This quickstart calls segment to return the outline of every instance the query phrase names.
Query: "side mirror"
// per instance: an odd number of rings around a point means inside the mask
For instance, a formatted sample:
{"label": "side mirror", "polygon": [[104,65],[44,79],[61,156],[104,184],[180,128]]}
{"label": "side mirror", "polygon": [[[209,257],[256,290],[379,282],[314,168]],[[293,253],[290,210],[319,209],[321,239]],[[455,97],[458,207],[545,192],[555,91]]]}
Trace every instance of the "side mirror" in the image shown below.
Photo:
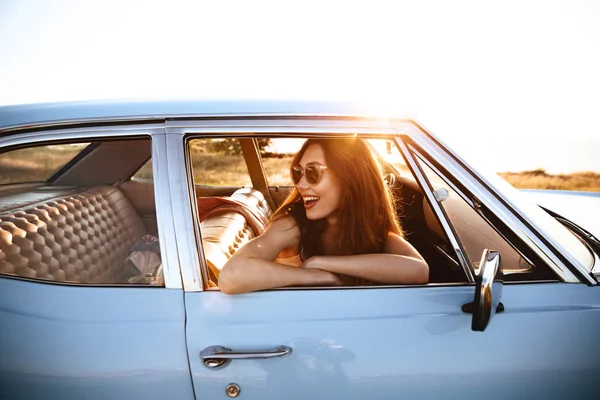
{"label": "side mirror", "polygon": [[462,308],[464,312],[472,313],[472,322],[471,327],[473,331],[484,331],[495,313],[504,311],[503,304],[500,302],[502,294],[503,282],[503,275],[500,266],[500,253],[494,250],[484,249],[479,265],[480,269],[476,279],[476,285],[474,299],[472,303],[465,304]]}

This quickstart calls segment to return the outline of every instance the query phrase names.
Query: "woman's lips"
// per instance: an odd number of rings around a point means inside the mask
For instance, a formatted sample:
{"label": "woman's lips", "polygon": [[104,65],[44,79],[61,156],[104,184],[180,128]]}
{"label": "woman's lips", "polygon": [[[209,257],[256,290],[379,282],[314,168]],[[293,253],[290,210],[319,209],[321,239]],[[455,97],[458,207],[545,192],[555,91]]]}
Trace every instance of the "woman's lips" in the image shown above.
{"label": "woman's lips", "polygon": [[312,208],[315,206],[319,199],[319,197],[315,196],[307,196],[303,198],[306,211],[307,210]]}
{"label": "woman's lips", "polygon": [[306,203],[305,204],[305,209],[307,210],[312,208],[316,205],[317,201],[314,202]]}

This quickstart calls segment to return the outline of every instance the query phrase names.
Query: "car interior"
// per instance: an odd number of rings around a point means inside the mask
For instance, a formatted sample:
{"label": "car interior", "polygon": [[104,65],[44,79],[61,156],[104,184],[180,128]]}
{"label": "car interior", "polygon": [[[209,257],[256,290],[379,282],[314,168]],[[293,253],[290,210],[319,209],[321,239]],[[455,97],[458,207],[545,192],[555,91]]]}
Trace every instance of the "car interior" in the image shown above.
{"label": "car interior", "polygon": [[[113,285],[138,285],[163,286],[160,250],[156,245],[158,233],[153,181],[151,177],[151,138],[107,139],[80,144],[82,149],[43,179],[35,181],[0,182],[0,274],[65,283]],[[195,176],[203,167],[190,168],[190,184],[196,197],[194,213],[197,217],[208,281],[207,288],[218,288],[219,272],[227,260],[247,242],[264,231],[273,212],[292,189],[291,185],[269,184],[264,172],[263,155],[256,138],[232,138],[238,142],[251,181],[239,186],[200,184]],[[466,283],[467,279],[449,241],[422,190],[409,169],[401,171],[375,151],[397,202],[397,212],[406,237],[424,257],[430,266],[430,284],[449,284]],[[448,196],[446,210],[458,234],[468,232],[460,238],[473,242],[471,247],[479,249],[489,245],[490,236],[482,235],[481,222],[468,213],[474,210],[459,203],[450,206],[452,196]],[[492,228],[487,226],[496,236],[493,245],[500,248],[506,269],[513,269],[513,280],[542,279],[555,279],[528,262]],[[0,170],[5,178],[11,174],[10,156],[22,149],[9,148],[0,152]],[[158,261],[149,261],[150,251]],[[60,147],[74,143],[52,143]]]}

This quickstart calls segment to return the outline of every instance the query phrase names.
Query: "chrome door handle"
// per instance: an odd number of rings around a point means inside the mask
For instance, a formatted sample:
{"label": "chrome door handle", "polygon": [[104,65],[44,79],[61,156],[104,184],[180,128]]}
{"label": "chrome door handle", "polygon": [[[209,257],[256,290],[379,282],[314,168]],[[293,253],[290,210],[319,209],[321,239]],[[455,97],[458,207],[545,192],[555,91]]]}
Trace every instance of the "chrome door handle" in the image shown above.
{"label": "chrome door handle", "polygon": [[280,346],[272,350],[258,351],[232,351],[231,349],[221,346],[210,346],[201,351],[200,356],[202,358],[204,365],[210,368],[215,368],[225,366],[234,359],[261,359],[279,357],[292,353],[292,349],[287,346]]}

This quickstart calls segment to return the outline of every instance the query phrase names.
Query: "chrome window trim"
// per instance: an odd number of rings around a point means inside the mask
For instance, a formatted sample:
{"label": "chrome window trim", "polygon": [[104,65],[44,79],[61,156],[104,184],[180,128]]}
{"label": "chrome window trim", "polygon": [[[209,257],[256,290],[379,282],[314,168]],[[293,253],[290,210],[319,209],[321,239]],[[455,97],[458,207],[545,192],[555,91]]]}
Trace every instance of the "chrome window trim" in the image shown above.
{"label": "chrome window trim", "polygon": [[[161,255],[163,259],[163,271],[166,287],[174,289],[183,289],[176,235],[176,231],[171,210],[173,209],[172,203],[171,188],[170,169],[172,168],[169,162],[169,150],[167,145],[168,139],[163,130],[161,134],[156,136],[156,140],[152,139],[152,162],[157,222],[159,235],[159,239],[161,246]],[[165,253],[162,252],[165,248]]]}
{"label": "chrome window trim", "polygon": [[[61,129],[48,131],[20,133],[13,135],[0,137],[0,151],[7,147],[26,145],[41,145],[48,143],[69,140],[85,141],[90,140],[113,139],[138,136],[151,138],[155,197],[159,238],[161,249],[161,255],[166,289],[182,289],[176,250],[171,250],[168,238],[168,233],[173,230],[171,218],[166,218],[163,209],[170,209],[170,206],[161,189],[166,184],[164,191],[168,192],[169,178],[165,174],[168,166],[165,159],[164,148],[158,143],[165,140],[164,127],[160,124],[150,124],[152,125],[96,127]],[[38,282],[48,284],[64,284],[69,282],[34,280]],[[103,287],[100,285],[93,285],[77,284],[82,287]],[[131,286],[118,286],[124,289]],[[19,279],[18,275],[9,277]]]}
{"label": "chrome window trim", "polygon": [[89,138],[120,137],[144,135],[151,136],[153,132],[164,132],[164,128],[163,124],[144,124],[140,125],[112,126],[99,126],[80,128],[66,128],[51,130],[24,132],[17,132],[4,135],[4,131],[0,131],[0,148],[18,145],[42,142],[81,139],[84,141]]}
{"label": "chrome window trim", "polygon": [[592,268],[591,273],[596,279],[598,281],[600,281],[600,259],[599,255],[595,252],[593,252],[594,254],[594,264]]}
{"label": "chrome window trim", "polygon": [[474,209],[476,208],[475,204],[471,198],[470,198],[452,182],[434,165],[423,155],[421,151],[413,146],[409,144],[407,146],[412,153],[416,153],[418,159],[422,162],[443,180],[445,184],[446,184],[459,195],[461,199],[465,201],[470,207]]}
{"label": "chrome window trim", "polygon": [[175,227],[174,236],[179,256],[179,262],[183,284],[183,289],[187,292],[194,292],[203,291],[203,283],[206,279],[206,267],[203,262],[204,258],[202,243],[198,234],[199,224],[194,223],[197,219],[193,200],[195,196],[193,185],[190,185],[189,179],[187,154],[184,134],[167,129],[167,147],[170,156],[169,165],[169,173],[171,197],[171,216]]}
{"label": "chrome window trim", "polygon": [[401,138],[396,137],[395,141],[404,155],[413,174],[420,184],[432,208],[438,217],[440,224],[447,236],[456,254],[460,264],[467,278],[469,283],[475,283],[475,278],[468,259],[467,254],[464,250],[453,229],[444,210],[436,199],[431,186],[423,171],[404,142]]}
{"label": "chrome window trim", "polygon": [[409,120],[396,120],[366,117],[342,118],[326,115],[322,116],[316,115],[302,115],[294,116],[288,115],[280,116],[274,115],[272,116],[245,116],[241,118],[233,116],[226,118],[216,118],[206,117],[195,119],[184,119],[180,118],[168,119],[164,122],[167,128],[180,129],[184,130],[206,128],[211,129],[226,128],[230,129],[236,127],[245,131],[254,127],[303,128],[301,129],[314,127],[325,128],[343,127],[346,128],[359,129],[378,130],[387,128],[391,132],[397,129],[398,124],[407,123],[408,125]]}
{"label": "chrome window trim", "polygon": [[[527,245],[565,282],[576,283],[582,282],[557,256],[557,249],[544,244],[531,229],[518,218],[514,211],[509,209],[499,201],[497,197],[472,176],[472,172],[461,165],[453,158],[454,154],[444,150],[448,150],[427,134],[420,130],[418,126],[414,126],[408,136],[428,154],[436,159],[454,178],[458,180],[478,199],[487,205],[490,211],[503,221],[511,231],[515,234]],[[585,278],[585,284],[596,284],[592,277],[576,263],[571,263]],[[520,215],[522,219],[528,220]]]}

